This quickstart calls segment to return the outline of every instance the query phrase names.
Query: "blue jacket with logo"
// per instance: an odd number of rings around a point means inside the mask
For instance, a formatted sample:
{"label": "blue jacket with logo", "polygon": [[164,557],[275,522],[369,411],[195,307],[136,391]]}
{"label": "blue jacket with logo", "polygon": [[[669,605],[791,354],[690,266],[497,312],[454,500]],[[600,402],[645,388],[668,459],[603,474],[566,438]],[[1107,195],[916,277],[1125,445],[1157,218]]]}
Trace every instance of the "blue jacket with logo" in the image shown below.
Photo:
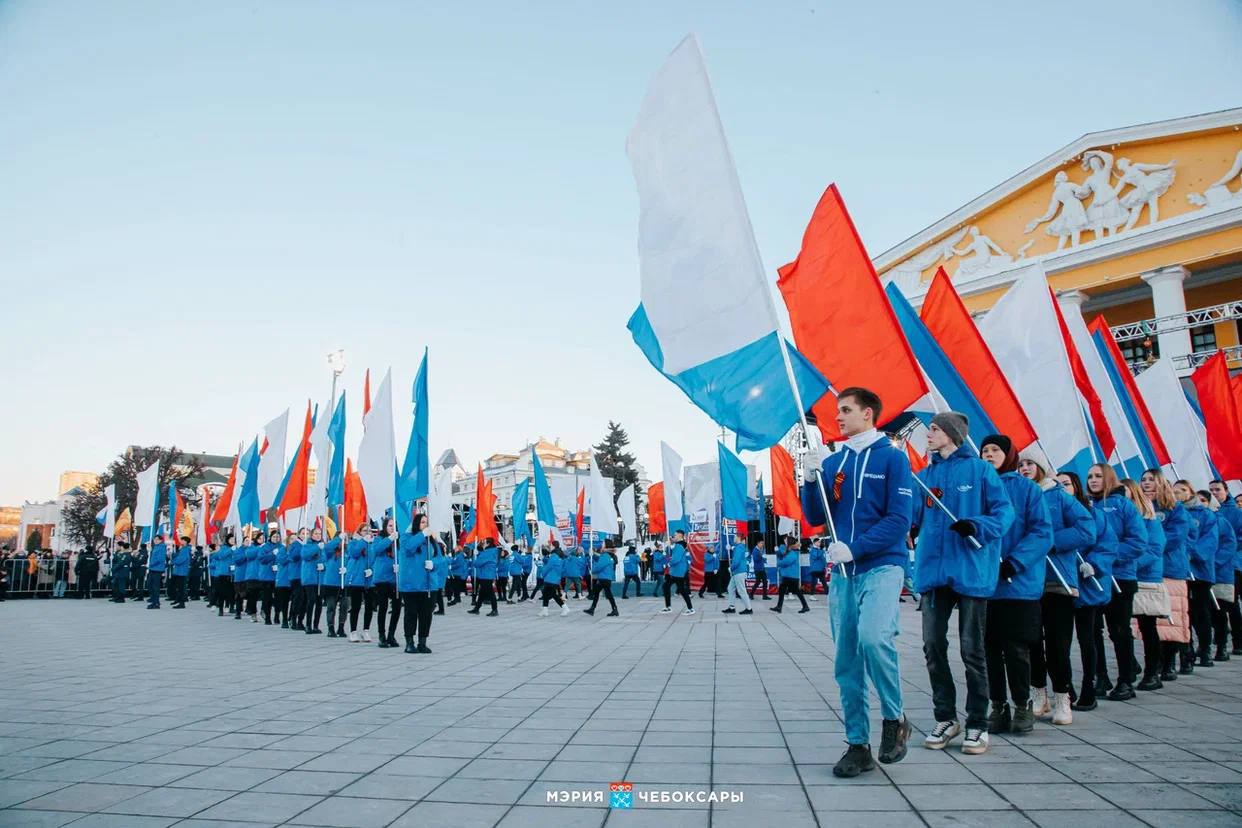
{"label": "blue jacket with logo", "polygon": [[303,545],[301,551],[301,582],[303,586],[315,586],[320,584],[320,575],[317,566],[326,562],[324,551],[324,545],[322,541],[317,542],[309,538]]}
{"label": "blue jacket with logo", "polygon": [[615,571],[616,561],[612,554],[605,552],[596,556],[591,572],[593,579],[610,582],[614,579]]}
{"label": "blue jacket with logo", "polygon": [[1119,580],[1135,580],[1137,564],[1149,547],[1143,520],[1136,506],[1123,494],[1121,489],[1117,489],[1095,503],[1096,510],[1103,513],[1117,537],[1117,552],[1114,560],[1112,574]]}
{"label": "blue jacket with logo", "polygon": [[766,554],[764,549],[757,546],[751,550],[751,557],[752,567],[755,574],[766,573]]}
{"label": "blue jacket with logo", "polygon": [[625,555],[623,562],[623,574],[627,576],[638,575],[640,570],[640,560],[638,555],[635,551],[631,551]]}
{"label": "blue jacket with logo", "polygon": [[704,552],[703,568],[705,575],[710,575],[716,573],[719,568],[719,557],[715,551],[710,549]]}
{"label": "blue jacket with logo", "polygon": [[[906,566],[908,555],[906,539],[911,527],[914,496],[909,460],[904,451],[896,448],[888,438],[882,434],[870,445],[858,453],[847,447],[823,460],[821,473],[838,539],[849,546],[854,557],[848,574],[861,573],[884,565]],[[810,525],[823,525],[826,520],[817,482],[803,485],[801,496],[805,516]]]}
{"label": "blue jacket with logo", "polygon": [[1237,557],[1237,537],[1231,524],[1218,513],[1217,515],[1218,549],[1215,558],[1215,583],[1232,585],[1234,581],[1234,564]]}
{"label": "blue jacket with logo", "polygon": [[1158,512],[1156,517],[1143,519],[1145,529],[1148,542],[1147,547],[1136,566],[1136,577],[1139,582],[1156,583],[1161,581],[1163,577],[1163,551],[1168,541]]}
{"label": "blue jacket with logo", "polygon": [[372,570],[371,585],[387,584],[391,585],[395,583],[396,575],[393,568],[395,561],[392,538],[388,536],[375,536],[369,546],[367,554],[368,565]]}
{"label": "blue jacket with logo", "polygon": [[1188,580],[1190,576],[1188,546],[1192,543],[1191,532],[1195,529],[1185,506],[1178,501],[1170,511],[1157,506],[1157,518],[1161,520],[1165,541],[1163,552],[1163,577],[1176,580]]}
{"label": "blue jacket with logo", "polygon": [[658,549],[653,552],[652,557],[653,567],[655,575],[659,576],[663,576],[668,563],[668,557],[665,551],[661,549]]}
{"label": "blue jacket with logo", "polygon": [[1095,572],[1094,577],[1084,578],[1080,576],[1079,585],[1080,593],[1075,606],[1099,606],[1109,603],[1113,594],[1112,579],[1112,571],[1117,552],[1117,537],[1111,523],[1100,509],[1093,504],[1091,511],[1096,528],[1096,542],[1083,555],[1084,560],[1092,566]]}
{"label": "blue jacket with logo", "polygon": [[276,563],[276,555],[278,544],[266,543],[257,548],[257,555],[256,580],[265,583],[275,583],[277,573],[273,571],[273,567]]}
{"label": "blue jacket with logo", "polygon": [[730,574],[734,576],[741,574],[746,574],[748,571],[750,556],[750,552],[745,542],[739,542],[734,545],[730,559]]}
{"label": "blue jacket with logo", "polygon": [[813,544],[809,551],[809,571],[813,573],[822,573],[826,571],[827,565],[826,557],[824,549],[818,544]]}
{"label": "blue jacket with logo", "polygon": [[522,571],[523,575],[529,575],[532,571],[534,566],[533,555],[529,550],[521,554]]}
{"label": "blue jacket with logo", "polygon": [[370,586],[370,580],[366,576],[365,571],[371,568],[368,556],[369,544],[360,538],[349,541],[346,547],[346,571],[345,582],[347,587],[365,587]]}
{"label": "blue jacket with logo", "polygon": [[913,522],[920,527],[915,553],[915,587],[921,594],[940,587],[948,587],[960,595],[982,598],[991,597],[995,591],[999,573],[1002,539],[1015,519],[1015,511],[994,468],[980,458],[967,446],[962,446],[946,458],[933,451],[930,465],[918,475],[953,515],[974,525],[975,537],[981,548],[976,549],[968,540],[949,530],[952,520],[925,494],[914,503]]}
{"label": "blue jacket with logo", "polygon": [[222,561],[220,557],[220,551],[218,547],[215,551],[208,549],[208,572],[211,578],[216,578],[222,574],[227,574],[227,568],[222,569]]}
{"label": "blue jacket with logo", "polygon": [[1196,501],[1186,509],[1194,527],[1195,541],[1189,548],[1190,570],[1192,580],[1215,583],[1215,561],[1219,543],[1216,514]]}
{"label": "blue jacket with logo", "polygon": [[1015,519],[1003,536],[1001,544],[1001,559],[1009,561],[1017,571],[1009,581],[999,576],[992,597],[997,599],[1038,600],[1042,597],[1047,574],[1047,557],[1054,544],[1054,531],[1042,491],[1035,483],[1012,470],[999,476],[1014,510]]}
{"label": "blue jacket with logo", "polygon": [[235,573],[230,568],[234,563],[235,549],[226,543],[220,546],[213,555],[213,560],[218,560],[218,568],[217,577],[225,577],[234,578]]}
{"label": "blue jacket with logo", "polygon": [[435,589],[432,583],[432,572],[427,569],[425,565],[429,561],[433,563],[432,556],[433,548],[426,535],[421,532],[414,534],[406,532],[401,534],[399,539],[400,569],[398,573],[398,592],[429,592]]}
{"label": "blue jacket with logo", "polygon": [[189,545],[183,545],[176,548],[172,556],[171,567],[171,574],[175,576],[188,576],[190,567],[191,551]]}
{"label": "blue jacket with logo", "polygon": [[1046,478],[1042,485],[1044,504],[1048,511],[1053,530],[1053,549],[1049,557],[1050,564],[1047,568],[1045,585],[1062,584],[1057,577],[1058,571],[1070,589],[1079,589],[1079,554],[1085,554],[1096,541],[1096,524],[1091,512],[1051,478]]}
{"label": "blue jacket with logo", "polygon": [[689,570],[691,558],[689,550],[684,542],[678,542],[670,545],[669,576],[679,578],[687,576]]}

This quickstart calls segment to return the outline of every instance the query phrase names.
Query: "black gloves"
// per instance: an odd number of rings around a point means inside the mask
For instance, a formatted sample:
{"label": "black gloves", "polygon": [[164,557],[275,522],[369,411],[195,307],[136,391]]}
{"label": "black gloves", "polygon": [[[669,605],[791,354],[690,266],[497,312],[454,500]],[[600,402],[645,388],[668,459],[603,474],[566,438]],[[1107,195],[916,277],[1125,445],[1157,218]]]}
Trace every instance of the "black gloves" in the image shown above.
{"label": "black gloves", "polygon": [[1000,564],[999,574],[1001,578],[1008,580],[1017,575],[1017,571],[1012,562],[1008,559],[1003,559]]}
{"label": "black gloves", "polygon": [[964,539],[974,537],[977,531],[975,526],[970,520],[962,519],[950,524],[949,529],[957,534]]}

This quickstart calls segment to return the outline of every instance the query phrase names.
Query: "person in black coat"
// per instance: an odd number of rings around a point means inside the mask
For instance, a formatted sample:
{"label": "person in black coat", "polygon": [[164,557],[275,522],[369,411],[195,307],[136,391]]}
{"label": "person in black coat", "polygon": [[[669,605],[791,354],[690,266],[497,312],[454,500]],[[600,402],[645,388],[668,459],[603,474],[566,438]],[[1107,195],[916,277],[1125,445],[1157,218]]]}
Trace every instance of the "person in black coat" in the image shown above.
{"label": "person in black coat", "polygon": [[85,551],[79,555],[78,559],[74,566],[74,572],[76,576],[77,597],[81,599],[85,598],[89,599],[99,572],[99,558],[92,547],[88,547]]}

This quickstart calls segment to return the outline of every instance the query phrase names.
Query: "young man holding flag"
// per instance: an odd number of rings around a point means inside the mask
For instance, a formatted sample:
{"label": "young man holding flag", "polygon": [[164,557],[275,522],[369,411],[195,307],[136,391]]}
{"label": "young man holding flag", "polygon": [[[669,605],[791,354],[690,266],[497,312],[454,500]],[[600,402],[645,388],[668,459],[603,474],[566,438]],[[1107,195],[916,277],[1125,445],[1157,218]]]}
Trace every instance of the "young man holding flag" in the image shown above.
{"label": "young man holding flag", "polygon": [[831,629],[836,646],[834,675],[840,689],[848,749],[833,768],[834,776],[850,778],[875,768],[870,746],[867,678],[875,686],[884,718],[879,760],[887,765],[904,759],[911,727],[904,714],[895,636],[899,633],[898,610],[907,557],[906,538],[911,527],[913,490],[908,456],[875,427],[883,409],[881,399],[868,389],[853,386],[839,392],[836,421],[845,439],[843,451],[829,456],[818,446],[807,457],[808,482],[802,490],[805,517],[813,526],[826,523],[820,484],[827,496],[837,539],[828,547],[829,563],[844,570],[830,580],[829,601]]}

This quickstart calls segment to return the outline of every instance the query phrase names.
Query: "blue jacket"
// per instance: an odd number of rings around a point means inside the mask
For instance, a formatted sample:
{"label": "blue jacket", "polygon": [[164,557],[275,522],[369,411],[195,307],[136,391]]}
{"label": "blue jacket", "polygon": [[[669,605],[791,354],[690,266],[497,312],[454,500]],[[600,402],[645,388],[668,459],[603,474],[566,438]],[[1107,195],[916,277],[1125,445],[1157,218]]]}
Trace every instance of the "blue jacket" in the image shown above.
{"label": "blue jacket", "polygon": [[189,545],[184,545],[176,548],[176,550],[173,554],[171,564],[172,571],[171,574],[175,576],[188,576],[190,567],[191,551]]}
{"label": "blue jacket", "polygon": [[252,546],[244,540],[239,546],[235,547],[232,556],[232,564],[233,568],[232,575],[235,582],[245,582],[249,580],[249,564],[248,555]]}
{"label": "blue jacket", "polygon": [[450,576],[457,578],[463,578],[467,577],[468,567],[466,556],[464,552],[459,550],[453,555],[450,567]]}
{"label": "blue jacket", "polygon": [[827,567],[827,562],[824,549],[819,544],[813,544],[809,551],[809,571],[813,573],[822,573],[826,571]]}
{"label": "blue jacket", "polygon": [[1113,566],[1112,575],[1119,580],[1136,580],[1136,566],[1148,547],[1146,532],[1141,515],[1135,505],[1117,489],[1095,503],[1096,510],[1103,513],[1110,524],[1117,538],[1117,551]]}
{"label": "blue jacket", "polygon": [[303,543],[301,551],[301,582],[303,586],[314,586],[320,584],[320,575],[317,566],[326,562],[324,551],[324,545],[322,541],[318,542],[309,539]]}
{"label": "blue jacket", "polygon": [[1079,597],[1076,601],[1076,606],[1099,606],[1109,603],[1113,594],[1112,579],[1113,562],[1117,553],[1117,537],[1112,525],[1100,509],[1093,506],[1091,510],[1096,528],[1096,540],[1090,549],[1083,553],[1085,561],[1091,564],[1095,571],[1094,578],[1079,578]]}
{"label": "blue jacket", "polygon": [[[896,448],[886,436],[880,434],[872,444],[858,453],[847,447],[823,460],[822,475],[838,539],[848,544],[854,557],[849,574],[862,573],[887,564],[905,568],[908,557],[906,541],[912,522],[913,490],[909,460],[904,451]],[[825,524],[825,515],[817,483],[803,485],[801,496],[805,517],[812,526]]]}
{"label": "blue jacket", "polygon": [[679,578],[687,576],[689,570],[691,558],[689,550],[684,542],[678,542],[670,545],[669,576]]}
{"label": "blue jacket", "polygon": [[235,573],[229,569],[234,563],[235,552],[234,548],[227,544],[223,544],[217,550],[212,557],[218,561],[218,566],[217,577],[228,577],[232,579]]}
{"label": "blue jacket", "polygon": [[434,590],[432,574],[426,567],[426,563],[430,562],[435,566],[432,558],[433,548],[425,533],[412,534],[407,532],[401,534],[399,540],[400,570],[397,575],[399,592],[429,592]]}
{"label": "blue jacket", "polygon": [[164,543],[152,545],[149,555],[147,566],[149,572],[163,573],[167,567],[167,549]]}
{"label": "blue jacket", "polygon": [[383,536],[375,536],[369,546],[367,555],[368,565],[372,570],[371,585],[386,584],[394,584],[396,576],[393,567],[395,560],[394,556],[392,538]]}
{"label": "blue jacket", "polygon": [[800,555],[797,547],[789,547],[778,545],[777,550],[777,558],[778,574],[780,578],[800,578]]}
{"label": "blue jacket", "polygon": [[1156,583],[1162,581],[1163,575],[1163,552],[1167,542],[1162,522],[1158,512],[1156,517],[1143,519],[1148,541],[1148,545],[1136,567],[1136,577],[1138,581],[1149,583]]}
{"label": "blue jacket", "polygon": [[1046,569],[1045,585],[1062,584],[1057,577],[1058,571],[1071,589],[1079,589],[1079,566],[1078,555],[1086,553],[1096,540],[1096,524],[1091,512],[1052,479],[1046,478],[1047,487],[1043,487],[1043,498],[1053,529],[1053,550],[1049,556],[1050,564]]}
{"label": "blue jacket", "polygon": [[287,564],[289,571],[288,577],[290,586],[296,585],[301,586],[301,566],[302,542],[295,538],[289,545],[288,549],[289,551]]}
{"label": "blue jacket", "polygon": [[482,581],[495,580],[497,571],[499,556],[497,546],[479,550],[475,556],[476,578]]}
{"label": "blue jacket", "polygon": [[766,573],[766,554],[764,550],[757,546],[751,550],[752,567],[755,574]]}
{"label": "blue jacket", "polygon": [[[214,551],[208,549],[207,553],[208,567],[208,573],[211,578],[218,578],[221,573],[221,562],[218,549]],[[114,560],[113,568],[116,569],[115,555]]]}
{"label": "blue jacket", "polygon": [[719,558],[716,552],[709,549],[704,554],[703,568],[705,575],[709,575],[718,571],[719,567]]}
{"label": "blue jacket", "polygon": [[984,598],[993,596],[998,579],[1002,539],[1015,519],[1015,513],[998,475],[991,465],[982,460],[967,446],[962,446],[947,458],[933,451],[931,464],[918,475],[959,520],[969,520],[976,528],[975,538],[982,547],[977,550],[971,543],[948,528],[953,521],[925,494],[914,503],[913,522],[920,527],[915,554],[915,585],[918,592],[923,593],[944,586],[963,596]]}
{"label": "blue jacket", "polygon": [[554,585],[559,585],[564,576],[564,557],[556,552],[550,552],[544,556],[542,568],[542,577],[545,584]]}
{"label": "blue jacket", "polygon": [[293,566],[291,562],[291,545],[279,544],[276,549],[275,553],[277,569],[275,580],[276,587],[289,587],[291,584],[291,577]]}
{"label": "blue jacket", "polygon": [[623,573],[625,576],[638,575],[640,570],[640,560],[637,552],[631,551],[625,555],[623,562]]}
{"label": "blue jacket", "polygon": [[1186,510],[1194,527],[1195,542],[1189,547],[1190,571],[1192,580],[1215,583],[1215,560],[1219,544],[1219,535],[1216,514],[1206,507],[1197,502]]}
{"label": "blue jacket", "polygon": [[730,575],[746,574],[748,571],[750,556],[746,543],[740,542],[734,545],[730,559]]}
{"label": "blue jacket", "polygon": [[1038,600],[1042,597],[1047,573],[1047,557],[1054,544],[1054,531],[1042,491],[1035,483],[1012,470],[999,476],[1014,510],[1015,519],[1003,536],[1001,544],[1001,559],[1009,561],[1017,571],[1009,581],[999,576],[992,597],[998,599]]}
{"label": "blue jacket", "polygon": [[1170,511],[1157,507],[1157,518],[1161,520],[1165,541],[1163,552],[1163,577],[1178,580],[1188,580],[1190,576],[1188,546],[1193,542],[1190,536],[1194,527],[1186,508],[1179,501]]}
{"label": "blue jacket", "polygon": [[586,558],[582,553],[581,549],[575,549],[574,553],[569,556],[566,560],[567,577],[578,579],[584,578],[588,571]]}
{"label": "blue jacket", "polygon": [[1217,515],[1218,549],[1215,558],[1215,584],[1234,584],[1234,564],[1237,557],[1238,540],[1233,528],[1228,521],[1218,513]]}
{"label": "blue jacket", "polygon": [[663,576],[668,563],[668,557],[666,552],[661,549],[653,551],[652,562],[655,575],[659,576]]}
{"label": "blue jacket", "polygon": [[434,569],[431,574],[432,586],[433,590],[442,590],[446,583],[448,575],[449,563],[450,559],[447,553],[437,544],[433,559]]}
{"label": "blue jacket", "polygon": [[616,561],[612,554],[605,552],[596,556],[596,558],[592,566],[591,574],[593,579],[610,582],[614,579],[615,571]]}
{"label": "blue jacket", "polygon": [[260,581],[260,568],[259,559],[263,548],[263,544],[251,544],[245,548],[246,572],[246,581]]}
{"label": "blue jacket", "polygon": [[522,573],[525,575],[529,575],[533,569],[533,554],[528,551],[521,554],[521,563]]}
{"label": "blue jacket", "polygon": [[1238,507],[1233,498],[1229,497],[1221,503],[1217,514],[1218,520],[1222,520],[1230,525],[1238,542],[1238,547],[1234,557],[1234,569],[1242,572],[1242,508]]}
{"label": "blue jacket", "polygon": [[350,541],[346,548],[346,574],[345,581],[347,587],[365,587],[370,586],[370,580],[366,576],[365,571],[371,568],[368,554],[369,544],[360,538]]}
{"label": "blue jacket", "polygon": [[279,544],[266,543],[257,548],[257,569],[256,580],[266,583],[275,583],[277,573],[273,571],[273,567],[276,563],[276,554]]}
{"label": "blue jacket", "polygon": [[342,538],[340,534],[324,543],[324,558],[325,568],[321,575],[321,587],[341,587],[343,576],[341,570],[344,566],[344,557],[342,553]]}

